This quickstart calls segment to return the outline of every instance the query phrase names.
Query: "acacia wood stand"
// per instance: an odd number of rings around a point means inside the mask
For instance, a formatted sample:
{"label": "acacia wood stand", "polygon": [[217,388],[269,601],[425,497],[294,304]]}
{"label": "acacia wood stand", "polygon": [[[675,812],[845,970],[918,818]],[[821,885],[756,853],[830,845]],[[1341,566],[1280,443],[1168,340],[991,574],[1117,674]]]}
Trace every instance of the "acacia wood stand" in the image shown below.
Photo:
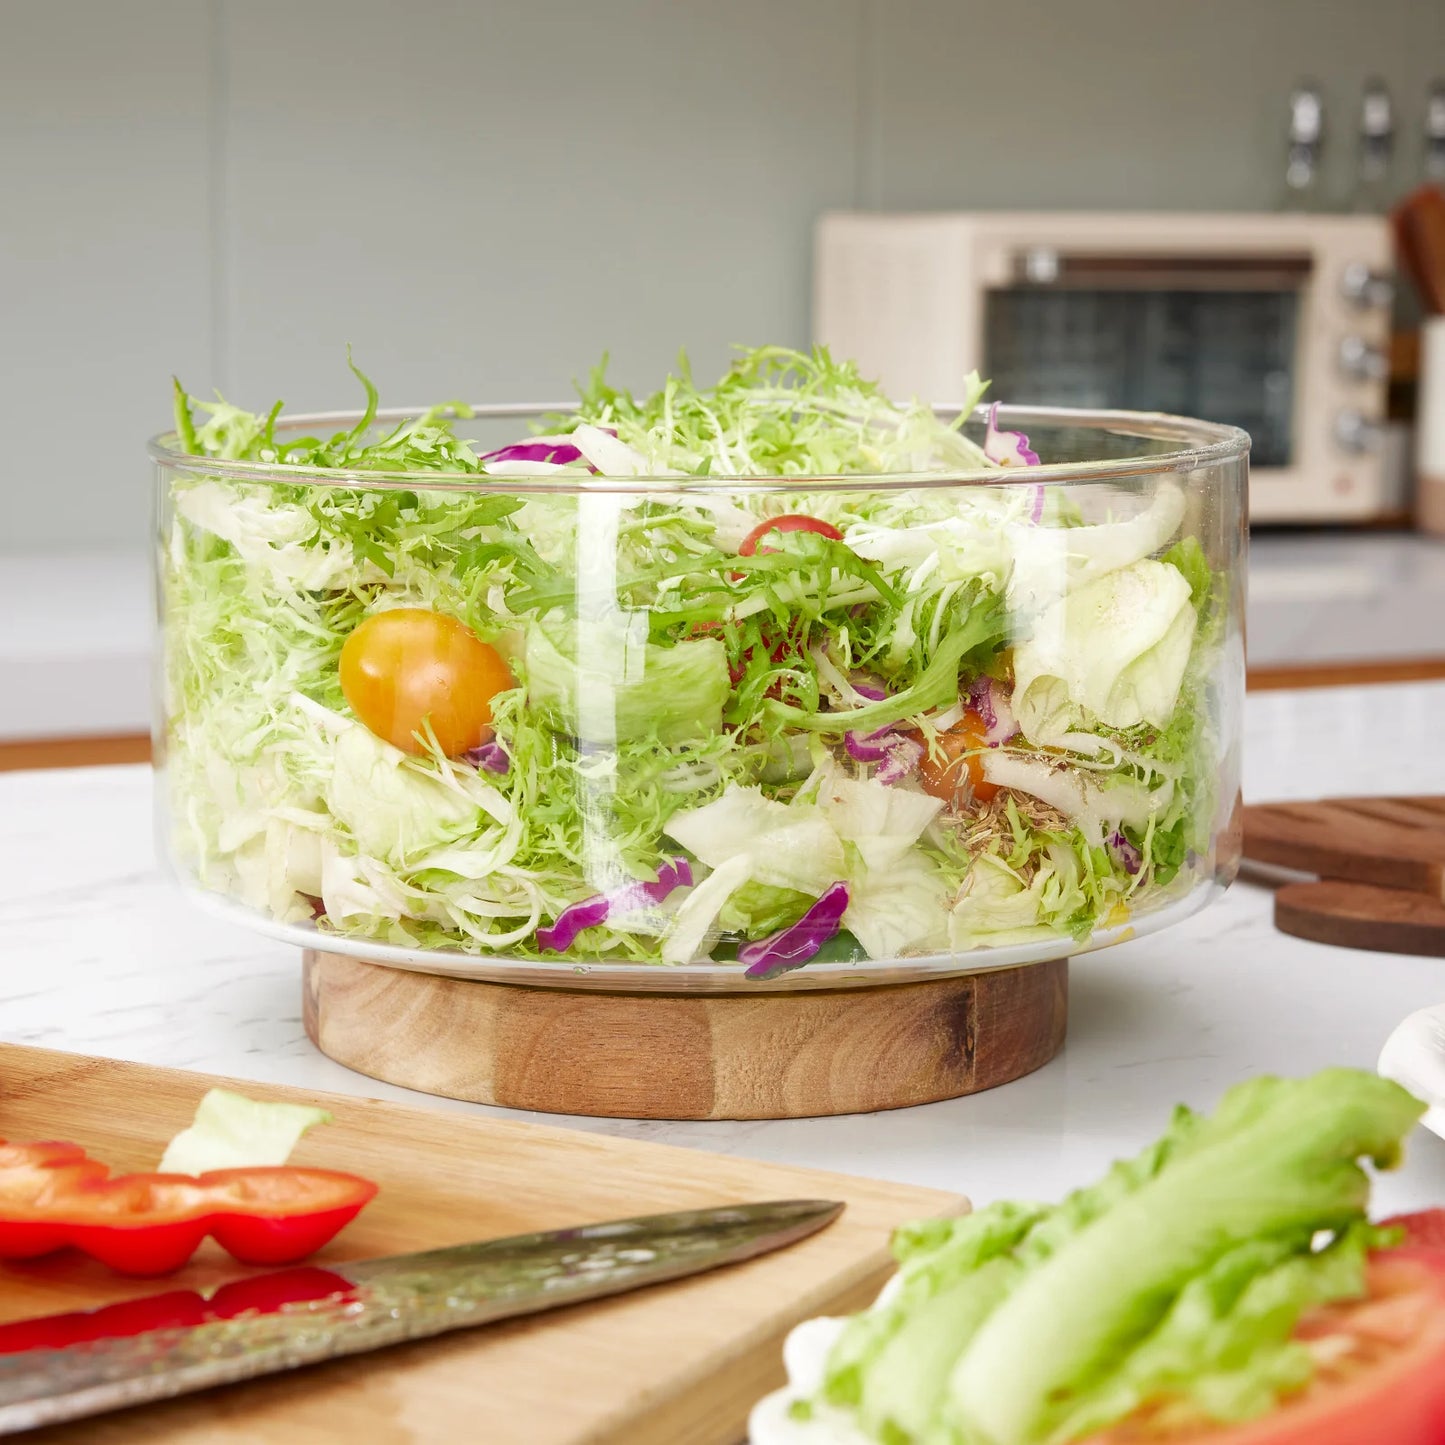
{"label": "acacia wood stand", "polygon": [[760,994],[631,994],[494,984],[399,970],[322,950],[304,954],[304,1015],[307,1034],[324,1054],[366,1075],[427,1093],[526,1110],[590,1116],[677,1119],[752,1119],[818,1116],[892,1109],[974,1093],[1017,1079],[1050,1061],[1062,1047],[1067,1024],[1067,959],[932,981],[876,987]]}

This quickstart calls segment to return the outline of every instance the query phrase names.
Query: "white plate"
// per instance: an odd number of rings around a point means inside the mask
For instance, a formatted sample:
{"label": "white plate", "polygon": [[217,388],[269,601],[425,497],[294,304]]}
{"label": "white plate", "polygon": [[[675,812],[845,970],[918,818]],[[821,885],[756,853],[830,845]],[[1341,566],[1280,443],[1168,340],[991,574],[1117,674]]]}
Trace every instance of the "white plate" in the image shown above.
{"label": "white plate", "polygon": [[1445,1003],[1413,1012],[1390,1035],[1380,1055],[1378,1072],[1404,1086],[1429,1106],[1421,1123],[1445,1139]]}

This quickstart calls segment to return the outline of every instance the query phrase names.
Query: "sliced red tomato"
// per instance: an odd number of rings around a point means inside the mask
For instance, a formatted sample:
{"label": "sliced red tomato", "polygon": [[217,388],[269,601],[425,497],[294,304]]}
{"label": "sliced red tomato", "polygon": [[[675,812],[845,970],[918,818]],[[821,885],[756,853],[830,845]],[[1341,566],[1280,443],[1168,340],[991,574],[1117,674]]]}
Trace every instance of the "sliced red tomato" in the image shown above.
{"label": "sliced red tomato", "polygon": [[1433,1209],[1414,1213],[1395,1216],[1381,1222],[1382,1228],[1396,1228],[1404,1231],[1404,1244],[1426,1246],[1445,1249],[1445,1209]]}
{"label": "sliced red tomato", "polygon": [[306,1258],[347,1224],[376,1193],[377,1185],[350,1174],[285,1166],[227,1170],[192,1176],[150,1173],[110,1177],[105,1166],[87,1158],[74,1144],[6,1144],[0,1140],[0,1259],[28,1259],[72,1246],[124,1273],[143,1275],[165,1274],[185,1263],[208,1234],[244,1264],[287,1264]]}
{"label": "sliced red tomato", "polygon": [[787,514],[765,520],[752,529],[738,546],[738,555],[751,556],[760,552],[766,553],[777,549],[759,546],[762,539],[771,533],[811,532],[836,541],[842,541],[842,533],[831,524],[821,519],[803,514]]}
{"label": "sliced red tomato", "polygon": [[[1264,1418],[1240,1425],[1212,1429],[1164,1430],[1145,1413],[1090,1439],[1086,1445],[1282,1445],[1445,1445],[1445,1249],[1409,1244],[1375,1254],[1369,1265],[1367,1298],[1313,1310],[1302,1319],[1296,1333],[1316,1353],[1316,1375],[1309,1387]],[[1429,1228],[1443,1227],[1438,1219]]]}
{"label": "sliced red tomato", "polygon": [[453,758],[491,739],[491,703],[494,696],[516,685],[505,662],[495,649],[482,641],[458,619],[425,609],[397,608],[374,614],[355,627],[343,646],[339,663],[341,689],[354,713],[370,731],[414,756],[426,751],[418,735],[429,724],[443,753]]}
{"label": "sliced red tomato", "polygon": [[[957,803],[966,784],[968,800],[986,804],[996,796],[999,788],[987,780],[983,765],[986,725],[976,710],[969,709],[958,724],[937,736],[935,746],[927,749],[919,765],[919,780],[925,791],[951,805]],[[923,742],[921,733],[912,736]]]}

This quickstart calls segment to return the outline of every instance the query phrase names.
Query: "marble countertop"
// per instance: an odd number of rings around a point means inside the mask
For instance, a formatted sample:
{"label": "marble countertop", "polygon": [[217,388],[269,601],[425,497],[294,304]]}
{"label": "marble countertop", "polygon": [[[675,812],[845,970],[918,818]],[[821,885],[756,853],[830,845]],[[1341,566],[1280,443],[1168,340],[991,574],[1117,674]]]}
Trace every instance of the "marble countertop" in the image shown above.
{"label": "marble countertop", "polygon": [[[1209,909],[1169,931],[1081,958],[1072,967],[1070,1029],[1064,1053],[1037,1074],[986,1094],[887,1114],[790,1121],[691,1123],[550,1118],[567,1126],[958,1190],[980,1203],[1003,1196],[1054,1198],[1156,1136],[1177,1099],[1208,1108],[1231,1083],[1256,1072],[1303,1073],[1332,1063],[1372,1067],[1386,1035],[1407,1013],[1445,998],[1445,971],[1438,960],[1326,948],[1274,932],[1267,889],[1243,881]],[[151,836],[151,781],[144,767],[0,774],[0,1039],[456,1110],[482,1108],[411,1093],[357,1075],[319,1055],[302,1031],[298,952],[199,911],[179,897],[157,868]],[[1445,792],[1445,682],[1255,694],[1246,703],[1246,795],[1252,802],[1343,793]],[[1445,1142],[1419,1131],[1404,1170],[1383,1179],[1377,1198],[1388,1210],[1445,1201]]]}
{"label": "marble countertop", "polygon": [[[143,732],[150,727],[150,656],[153,621],[147,559],[140,555],[106,553],[90,555],[31,555],[5,558],[0,568],[0,615],[24,617],[26,626],[0,632],[0,666],[8,685],[0,701],[0,740]],[[1445,654],[1439,619],[1445,614],[1445,541],[1417,534],[1360,532],[1326,533],[1276,531],[1253,538],[1249,580],[1248,631],[1251,665],[1282,666],[1379,659],[1417,659]]]}

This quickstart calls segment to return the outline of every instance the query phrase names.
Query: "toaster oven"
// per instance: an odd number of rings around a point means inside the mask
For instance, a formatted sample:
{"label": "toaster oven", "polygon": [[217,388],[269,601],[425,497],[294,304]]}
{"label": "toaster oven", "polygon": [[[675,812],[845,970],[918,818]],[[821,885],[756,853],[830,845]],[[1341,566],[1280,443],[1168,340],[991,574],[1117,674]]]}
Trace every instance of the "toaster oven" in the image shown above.
{"label": "toaster oven", "polygon": [[1377,517],[1389,508],[1382,448],[1388,374],[1392,247],[1387,221],[1374,215],[1068,214],[1042,213],[828,214],[821,218],[816,234],[814,336],[897,394],[944,402],[959,396],[963,376],[975,368],[993,381],[990,396],[1011,402],[1171,412],[1236,424],[1252,434],[1250,508],[1255,521],[1347,521]]}

